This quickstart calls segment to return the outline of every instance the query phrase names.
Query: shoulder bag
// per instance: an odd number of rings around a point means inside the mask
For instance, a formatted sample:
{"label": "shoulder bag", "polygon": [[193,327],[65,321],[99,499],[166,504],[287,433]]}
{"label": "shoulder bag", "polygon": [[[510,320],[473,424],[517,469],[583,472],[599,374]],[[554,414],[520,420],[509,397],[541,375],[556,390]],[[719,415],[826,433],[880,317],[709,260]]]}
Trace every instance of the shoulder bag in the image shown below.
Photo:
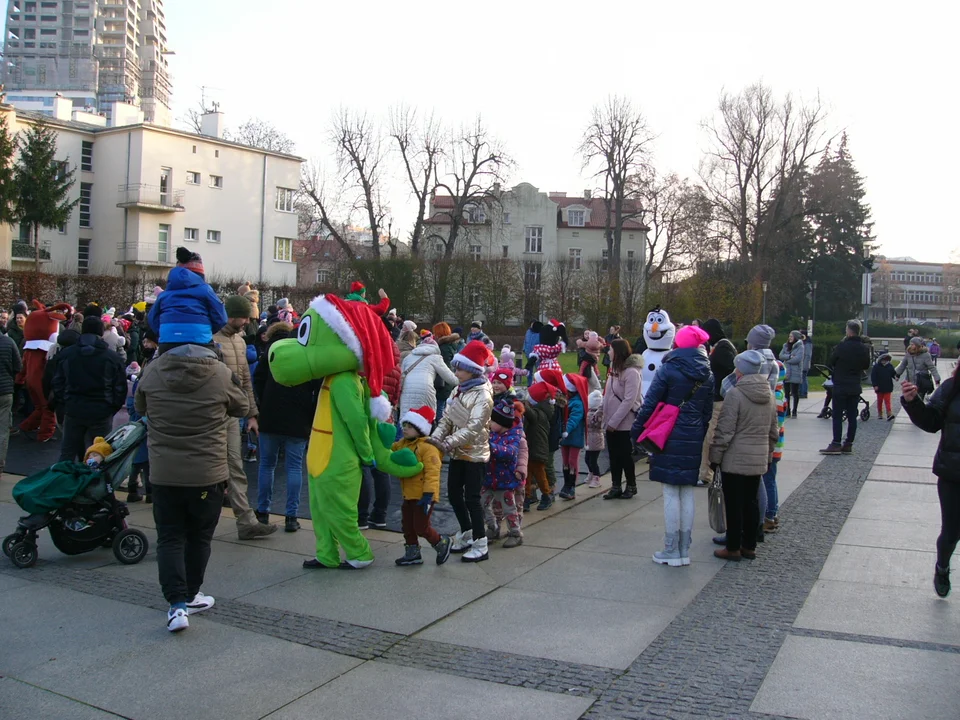
{"label": "shoulder bag", "polygon": [[725,502],[722,489],[721,471],[718,469],[714,471],[713,480],[708,489],[708,502],[709,524],[713,531],[721,534],[726,532]]}
{"label": "shoulder bag", "polygon": [[692,399],[697,392],[703,385],[703,381],[697,381],[687,395],[679,405],[673,405],[660,401],[645,424],[644,428],[637,441],[640,446],[649,453],[657,454],[662,452],[671,435],[680,412],[683,406]]}
{"label": "shoulder bag", "polygon": [[915,375],[915,383],[921,395],[926,395],[934,391],[934,384],[932,375],[929,370],[923,369],[918,371],[915,357],[911,358],[913,364]]}

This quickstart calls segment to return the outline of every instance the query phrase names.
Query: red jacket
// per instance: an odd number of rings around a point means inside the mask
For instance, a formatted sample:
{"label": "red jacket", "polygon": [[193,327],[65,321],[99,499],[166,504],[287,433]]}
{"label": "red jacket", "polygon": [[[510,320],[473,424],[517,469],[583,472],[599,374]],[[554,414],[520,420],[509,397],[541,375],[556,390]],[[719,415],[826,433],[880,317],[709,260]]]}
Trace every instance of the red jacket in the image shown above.
{"label": "red jacket", "polygon": [[383,389],[387,394],[390,404],[395,407],[399,404],[401,389],[400,351],[396,343],[393,343],[394,365],[389,372],[385,374],[382,385]]}

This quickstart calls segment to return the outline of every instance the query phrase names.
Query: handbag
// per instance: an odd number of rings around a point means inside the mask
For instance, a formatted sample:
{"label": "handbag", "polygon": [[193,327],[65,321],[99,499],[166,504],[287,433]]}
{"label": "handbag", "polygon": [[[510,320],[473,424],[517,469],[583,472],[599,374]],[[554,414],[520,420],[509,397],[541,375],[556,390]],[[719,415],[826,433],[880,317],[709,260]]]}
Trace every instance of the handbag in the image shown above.
{"label": "handbag", "polygon": [[718,469],[714,471],[713,480],[708,489],[708,506],[709,524],[713,531],[721,534],[726,532],[727,528],[726,524],[725,503],[722,487],[721,471]]}
{"label": "handbag", "polygon": [[657,454],[663,452],[673,430],[681,409],[696,393],[702,385],[702,381],[698,381],[679,405],[673,405],[660,401],[644,425],[644,428],[636,443],[649,453]]}

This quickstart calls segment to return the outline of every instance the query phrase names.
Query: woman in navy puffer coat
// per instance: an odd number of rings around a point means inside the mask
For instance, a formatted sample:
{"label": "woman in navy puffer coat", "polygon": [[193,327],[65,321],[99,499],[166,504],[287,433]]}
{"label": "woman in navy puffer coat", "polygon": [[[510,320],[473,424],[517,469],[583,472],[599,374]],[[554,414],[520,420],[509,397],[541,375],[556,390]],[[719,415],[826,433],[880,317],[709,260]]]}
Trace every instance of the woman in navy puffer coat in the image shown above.
{"label": "woman in navy puffer coat", "polygon": [[[636,440],[659,402],[664,402],[681,407],[676,423],[663,452],[652,456],[650,460],[650,479],[664,484],[665,550],[654,554],[654,562],[672,565],[689,564],[689,551],[695,504],[694,487],[698,481],[703,442],[712,413],[714,398],[714,379],[704,345],[710,336],[698,327],[686,326],[677,333],[675,341],[676,348],[667,354],[656,374],[633,425],[632,437]],[[697,383],[701,384],[687,400]]]}

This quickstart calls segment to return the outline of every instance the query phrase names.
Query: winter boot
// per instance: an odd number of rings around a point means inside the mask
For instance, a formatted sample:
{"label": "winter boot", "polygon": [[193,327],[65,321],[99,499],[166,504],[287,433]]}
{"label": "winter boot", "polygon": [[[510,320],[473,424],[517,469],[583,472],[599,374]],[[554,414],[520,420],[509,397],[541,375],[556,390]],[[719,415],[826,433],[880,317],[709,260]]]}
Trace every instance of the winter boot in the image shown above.
{"label": "winter boot", "polygon": [[621,498],[623,494],[622,488],[618,485],[614,485],[603,497],[604,500],[609,500]]}
{"label": "winter boot", "polygon": [[495,520],[495,524],[487,525],[486,534],[489,540],[494,541],[501,539],[501,529],[502,521]]}
{"label": "winter boot", "polygon": [[553,496],[548,493],[543,493],[541,497],[540,501],[536,509],[540,511],[546,510],[551,507],[554,501]]}
{"label": "winter boot", "polygon": [[621,496],[621,499],[628,500],[633,498],[637,493],[637,487],[635,483],[633,484],[628,483],[626,487]]}
{"label": "winter boot", "polygon": [[839,443],[831,442],[827,447],[822,449],[818,452],[823,455],[834,456],[840,455],[842,451],[842,447]]}
{"label": "winter boot", "polygon": [[136,479],[131,477],[128,483],[128,494],[126,500],[127,504],[139,502],[143,499],[139,492],[139,485]]}
{"label": "winter boot", "polygon": [[680,567],[683,563],[679,547],[679,532],[673,533],[665,533],[664,550],[655,552],[652,557],[654,562],[658,564],[668,565],[672,567]]}
{"label": "winter boot", "polygon": [[264,524],[264,525],[269,524],[270,520],[268,512],[255,511],[255,515],[259,523]]}
{"label": "winter boot", "polygon": [[841,447],[841,454],[847,455],[849,454],[853,454],[853,443],[849,441],[845,441]]}
{"label": "winter boot", "polygon": [[505,549],[510,549],[519,546],[523,544],[523,539],[522,535],[509,535],[505,540],[502,546]]}
{"label": "winter boot", "polygon": [[446,536],[442,536],[440,540],[433,547],[437,554],[436,561],[436,565],[441,565],[447,561],[451,552],[452,541],[450,537]]}
{"label": "winter boot", "polygon": [[559,493],[559,497],[564,500],[572,500],[575,496],[575,476],[566,468],[563,469],[564,481],[563,487]]}
{"label": "winter boot", "polygon": [[302,527],[298,521],[297,517],[293,516],[286,516],[285,519],[284,531],[289,533],[298,531]]}
{"label": "winter boot", "polygon": [[719,559],[736,562],[741,562],[741,555],[740,551],[730,551],[725,548],[722,548],[714,551],[714,556]]}
{"label": "winter boot", "polygon": [[947,596],[951,589],[951,585],[949,577],[950,570],[949,567],[945,568],[941,568],[938,564],[935,567],[934,586],[936,594],[942,598]]}
{"label": "winter boot", "polygon": [[679,549],[682,566],[689,566],[691,561],[690,560],[689,551],[692,540],[692,531],[681,531],[679,537]]}
{"label": "winter boot", "polygon": [[488,559],[488,539],[485,537],[472,543],[472,547],[461,557],[462,562],[467,562],[471,563],[480,562]]}
{"label": "winter boot", "polygon": [[470,530],[459,532],[454,536],[450,552],[457,554],[465,553],[473,544],[473,535],[472,530]]}
{"label": "winter boot", "polygon": [[405,552],[403,557],[396,559],[395,563],[399,566],[419,565],[423,564],[423,562],[419,545],[408,545],[404,544]]}
{"label": "winter boot", "polygon": [[523,512],[525,513],[529,512],[531,507],[536,497],[527,496],[529,497],[525,497],[523,504]]}

